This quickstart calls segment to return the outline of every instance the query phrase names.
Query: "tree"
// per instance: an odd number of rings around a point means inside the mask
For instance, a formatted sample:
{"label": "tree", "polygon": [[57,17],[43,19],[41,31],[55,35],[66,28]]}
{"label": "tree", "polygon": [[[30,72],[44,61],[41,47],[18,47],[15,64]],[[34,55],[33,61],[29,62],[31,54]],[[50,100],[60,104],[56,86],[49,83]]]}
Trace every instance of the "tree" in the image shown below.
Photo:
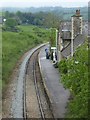
{"label": "tree", "polygon": [[55,28],[51,28],[50,31],[50,35],[51,33],[50,37],[50,41],[51,47],[55,47],[56,45],[56,29]]}
{"label": "tree", "polygon": [[11,13],[7,11],[5,13],[5,17],[6,19],[14,17],[16,15],[13,13]]}
{"label": "tree", "polygon": [[13,18],[8,18],[5,22],[5,28],[4,26],[5,29],[4,30],[15,32],[18,32],[18,28],[16,27],[18,24],[17,20]]}
{"label": "tree", "polygon": [[10,27],[13,28],[18,24],[16,20],[17,19],[10,18],[8,19],[7,19],[5,23],[6,27]]}
{"label": "tree", "polygon": [[46,26],[59,29],[60,23],[60,18],[56,15],[55,14],[50,12],[51,13],[46,13],[44,20],[45,18],[44,22],[44,26],[45,24]]}

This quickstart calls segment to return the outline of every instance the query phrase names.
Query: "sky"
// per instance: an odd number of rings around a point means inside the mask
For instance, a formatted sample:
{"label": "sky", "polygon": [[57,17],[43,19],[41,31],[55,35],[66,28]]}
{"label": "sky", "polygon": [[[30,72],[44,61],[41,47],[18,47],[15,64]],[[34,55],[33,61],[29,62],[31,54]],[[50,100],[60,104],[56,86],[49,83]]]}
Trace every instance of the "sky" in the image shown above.
{"label": "sky", "polygon": [[51,6],[56,7],[54,6],[68,7],[79,7],[88,6],[88,4],[89,0],[0,0],[0,7],[42,7]]}

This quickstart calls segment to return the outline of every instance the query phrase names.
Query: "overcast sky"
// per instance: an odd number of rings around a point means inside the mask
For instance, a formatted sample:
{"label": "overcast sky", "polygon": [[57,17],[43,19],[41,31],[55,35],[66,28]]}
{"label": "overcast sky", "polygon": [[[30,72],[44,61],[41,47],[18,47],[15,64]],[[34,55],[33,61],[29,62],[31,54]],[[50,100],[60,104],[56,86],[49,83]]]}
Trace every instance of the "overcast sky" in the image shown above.
{"label": "overcast sky", "polygon": [[70,7],[78,7],[87,6],[88,5],[88,1],[90,0],[0,0],[0,7],[40,7],[51,6],[55,6]]}

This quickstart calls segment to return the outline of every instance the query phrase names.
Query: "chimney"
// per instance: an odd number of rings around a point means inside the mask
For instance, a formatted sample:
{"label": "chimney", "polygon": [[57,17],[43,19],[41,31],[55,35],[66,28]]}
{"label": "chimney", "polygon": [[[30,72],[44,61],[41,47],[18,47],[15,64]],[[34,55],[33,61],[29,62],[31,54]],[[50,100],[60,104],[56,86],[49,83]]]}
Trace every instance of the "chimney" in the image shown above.
{"label": "chimney", "polygon": [[80,16],[80,10],[76,10],[76,16]]}

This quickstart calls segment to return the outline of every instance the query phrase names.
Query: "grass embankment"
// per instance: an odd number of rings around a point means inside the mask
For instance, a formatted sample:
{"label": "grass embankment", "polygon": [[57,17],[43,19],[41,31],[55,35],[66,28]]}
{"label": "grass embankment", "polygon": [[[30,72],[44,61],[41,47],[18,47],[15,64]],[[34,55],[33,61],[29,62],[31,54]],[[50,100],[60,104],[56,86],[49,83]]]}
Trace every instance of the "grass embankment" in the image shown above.
{"label": "grass embankment", "polygon": [[65,116],[68,118],[87,118],[88,116],[88,48],[87,41],[86,43],[78,48],[73,57],[67,60],[62,60],[59,64],[59,69],[61,74],[62,80],[62,82],[66,88],[69,88],[71,92],[73,98],[71,100],[68,106],[68,114]]}
{"label": "grass embankment", "polygon": [[16,63],[20,57],[21,56],[28,50],[33,47],[34,47],[39,44],[40,44],[49,40],[49,30],[46,30],[46,29],[33,26],[18,26],[18,27],[20,31],[18,32],[10,32],[4,31],[2,34],[3,38],[2,36],[3,40],[3,44],[2,49],[3,47],[2,56],[2,62],[3,60],[2,69],[3,70],[2,73],[3,84],[5,87],[6,83],[8,83],[8,79],[12,71],[15,66]]}

